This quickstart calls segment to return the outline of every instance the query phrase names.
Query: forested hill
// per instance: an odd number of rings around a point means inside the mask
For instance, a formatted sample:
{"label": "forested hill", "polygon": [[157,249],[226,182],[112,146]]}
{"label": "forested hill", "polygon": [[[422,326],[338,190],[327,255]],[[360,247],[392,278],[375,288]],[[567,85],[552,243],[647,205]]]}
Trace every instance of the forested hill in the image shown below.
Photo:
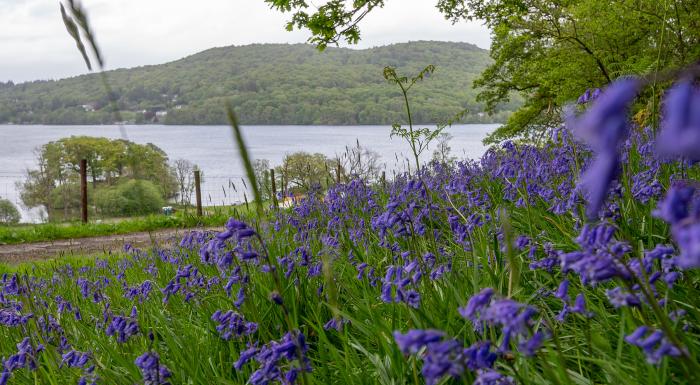
{"label": "forested hill", "polygon": [[[475,99],[476,91],[472,89],[472,81],[490,62],[487,51],[466,43],[421,41],[357,50],[341,48],[329,48],[322,52],[310,45],[258,44],[210,49],[171,63],[110,71],[107,74],[124,120],[137,123],[156,122],[171,124],[226,124],[222,104],[230,99],[243,124],[389,124],[405,120],[405,112],[397,85],[388,84],[382,76],[383,66],[397,66],[399,74],[413,75],[428,64],[437,65],[436,73],[410,90],[415,121],[423,123],[444,121],[465,108],[471,112],[465,117],[464,122],[486,122],[501,121],[516,105],[503,105],[501,111],[491,117],[481,113],[483,108]],[[55,81],[37,81],[13,85],[0,83],[0,123],[73,124],[113,123],[115,119],[108,105],[108,98],[98,73]]]}

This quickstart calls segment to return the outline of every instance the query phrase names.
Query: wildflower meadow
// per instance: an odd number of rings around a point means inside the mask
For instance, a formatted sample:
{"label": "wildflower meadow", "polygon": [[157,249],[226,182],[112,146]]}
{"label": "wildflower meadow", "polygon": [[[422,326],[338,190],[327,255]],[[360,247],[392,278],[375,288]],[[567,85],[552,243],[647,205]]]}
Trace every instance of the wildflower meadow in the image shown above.
{"label": "wildflower meadow", "polygon": [[700,384],[700,192],[698,186],[700,151],[700,92],[691,70],[673,75],[675,84],[662,95],[658,126],[638,126],[629,111],[646,82],[643,78],[621,78],[603,90],[589,90],[570,106],[565,124],[537,143],[507,142],[491,148],[478,160],[425,164],[418,171],[374,184],[358,179],[307,195],[289,209],[268,207],[229,219],[223,232],[191,231],[173,248],[137,249],[126,245],[123,253],[92,258],[64,258],[28,265],[0,268],[0,384],[480,384]]}

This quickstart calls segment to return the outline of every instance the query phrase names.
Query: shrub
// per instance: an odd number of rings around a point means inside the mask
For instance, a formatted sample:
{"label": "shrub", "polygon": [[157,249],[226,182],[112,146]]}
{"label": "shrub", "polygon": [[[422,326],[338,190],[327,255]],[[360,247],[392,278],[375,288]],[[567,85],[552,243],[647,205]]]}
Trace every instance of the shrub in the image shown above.
{"label": "shrub", "polygon": [[142,180],[130,180],[116,186],[98,190],[95,194],[95,203],[96,207],[102,214],[122,216],[140,215],[158,212],[165,203],[158,187],[153,182]]}
{"label": "shrub", "polygon": [[19,222],[21,218],[20,214],[16,207],[12,203],[12,202],[6,199],[0,199],[0,224],[15,224]]}

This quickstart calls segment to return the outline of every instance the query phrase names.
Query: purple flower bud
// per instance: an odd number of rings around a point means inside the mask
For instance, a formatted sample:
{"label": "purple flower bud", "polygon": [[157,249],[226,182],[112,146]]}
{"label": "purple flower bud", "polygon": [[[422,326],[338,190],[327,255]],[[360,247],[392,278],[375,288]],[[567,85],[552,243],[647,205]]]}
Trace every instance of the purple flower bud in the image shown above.
{"label": "purple flower bud", "polygon": [[272,293],[271,291],[270,298],[271,300],[278,305],[282,305],[283,303],[283,299],[281,295],[278,292],[274,291]]}
{"label": "purple flower bud", "polygon": [[692,78],[683,78],[665,93],[662,114],[661,131],[657,137],[657,147],[661,153],[670,156],[684,157],[693,161],[700,161],[700,88],[694,85]]}
{"label": "purple flower bud", "polygon": [[627,114],[630,106],[638,91],[640,83],[637,78],[623,78],[617,80],[605,89],[581,118],[567,117],[567,124],[574,133],[590,146],[597,156],[591,165],[582,176],[581,184],[587,195],[588,204],[586,212],[589,218],[597,217],[607,194],[610,184],[616,176],[618,169],[619,157],[617,147],[627,135],[628,130]]}

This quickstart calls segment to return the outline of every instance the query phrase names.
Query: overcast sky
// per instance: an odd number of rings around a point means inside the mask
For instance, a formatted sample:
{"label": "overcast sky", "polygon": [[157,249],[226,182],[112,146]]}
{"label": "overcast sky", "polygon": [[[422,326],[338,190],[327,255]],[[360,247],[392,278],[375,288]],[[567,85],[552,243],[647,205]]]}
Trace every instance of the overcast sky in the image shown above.
{"label": "overcast sky", "polygon": [[[304,31],[288,32],[283,28],[290,15],[273,11],[261,0],[82,0],[109,69],[162,63],[178,59],[212,47],[256,43],[288,43],[305,42],[309,35]],[[0,81],[10,80],[17,82],[41,79],[57,79],[86,73],[87,69],[61,20],[58,0],[0,0]],[[361,24],[362,39],[359,48],[416,40],[440,40],[469,42],[488,49],[490,42],[488,30],[479,23],[462,22],[454,25],[444,19],[435,7],[437,0],[388,0],[385,8],[374,10]]]}

